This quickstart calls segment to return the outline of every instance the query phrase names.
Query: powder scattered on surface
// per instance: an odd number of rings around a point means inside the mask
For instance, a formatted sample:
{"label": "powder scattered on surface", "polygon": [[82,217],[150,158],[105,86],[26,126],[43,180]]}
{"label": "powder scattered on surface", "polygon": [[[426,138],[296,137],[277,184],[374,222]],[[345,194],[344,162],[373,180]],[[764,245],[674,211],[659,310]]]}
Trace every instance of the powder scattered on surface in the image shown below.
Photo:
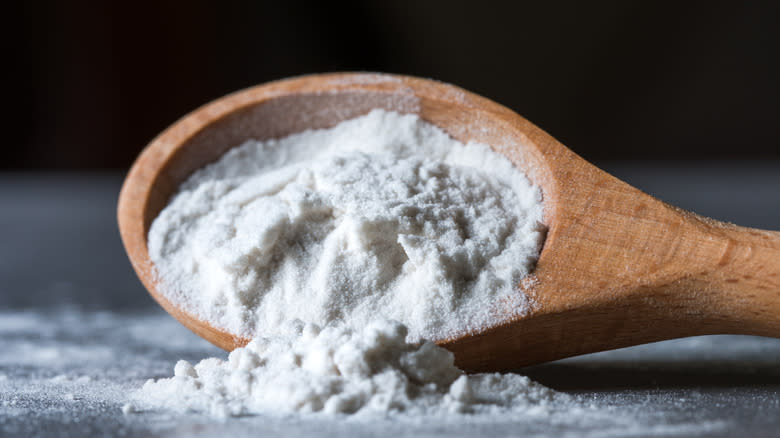
{"label": "powder scattered on surface", "polygon": [[172,378],[147,382],[135,396],[140,405],[183,411],[205,412],[218,417],[260,414],[271,415],[295,412],[333,414],[353,414],[353,418],[401,414],[407,418],[418,416],[505,414],[524,416],[549,415],[550,410],[564,409],[572,413],[583,408],[568,395],[554,391],[517,374],[490,374],[466,375],[454,365],[453,354],[432,342],[408,343],[406,326],[392,321],[376,321],[358,332],[342,327],[320,329],[313,325],[300,326],[300,335],[292,339],[272,338],[257,338],[245,347],[233,350],[226,361],[215,358],[205,359],[193,367],[188,361],[178,361]]}
{"label": "powder scattered on surface", "polygon": [[528,311],[532,303],[515,285],[534,268],[544,236],[540,191],[506,159],[482,144],[463,144],[416,116],[375,110],[364,116],[343,122],[330,129],[307,131],[276,140],[250,141],[229,151],[220,160],[193,173],[153,223],[149,233],[149,252],[159,277],[159,290],[175,304],[229,333],[249,338],[278,334],[294,320],[325,326],[344,324],[362,328],[378,317],[396,320],[408,326],[410,341],[425,338],[438,340],[485,327]]}
{"label": "powder scattered on surface", "polygon": [[[126,313],[95,312],[55,307],[48,311],[0,310],[0,416],[0,436],[136,436],[327,437],[370,436],[380,438],[415,436],[456,438],[478,436],[592,437],[617,436],[695,436],[729,435],[762,436],[780,428],[780,403],[773,385],[745,384],[745,381],[777,382],[780,345],[777,339],[739,336],[688,338],[567,359],[560,363],[539,366],[534,373],[571,391],[568,403],[556,396],[542,408],[494,415],[448,415],[440,421],[428,421],[428,417],[395,415],[363,421],[357,416],[291,415],[281,417],[264,415],[246,416],[227,421],[198,412],[182,413],[165,409],[152,409],[138,401],[128,401],[128,394],[141,388],[147,379],[168,376],[175,361],[182,357],[194,363],[197,359],[214,356],[225,359],[227,354],[197,337],[160,310]],[[696,376],[703,386],[684,384],[681,369],[688,376]],[[722,385],[724,374],[736,377],[733,385]],[[645,383],[658,377],[659,388],[649,389]],[[126,415],[121,408],[129,402],[135,412]],[[47,354],[30,354],[37,349],[45,349]],[[670,378],[678,379],[681,384],[671,384]]]}

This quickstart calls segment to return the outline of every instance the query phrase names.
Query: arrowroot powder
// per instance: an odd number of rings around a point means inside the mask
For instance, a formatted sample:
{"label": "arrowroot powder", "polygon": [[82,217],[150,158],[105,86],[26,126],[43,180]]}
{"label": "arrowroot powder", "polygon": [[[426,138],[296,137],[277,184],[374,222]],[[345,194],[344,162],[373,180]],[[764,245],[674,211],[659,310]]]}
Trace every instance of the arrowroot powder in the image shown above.
{"label": "arrowroot powder", "polygon": [[[148,381],[135,397],[142,406],[167,407],[175,410],[205,412],[217,417],[238,416],[256,414],[283,414],[294,412],[332,414],[352,414],[354,418],[361,418],[392,415],[410,418],[426,416],[479,415],[510,414],[537,417],[565,409],[571,414],[584,410],[569,396],[552,390],[517,374],[490,374],[466,375],[453,365],[453,354],[429,341],[408,344],[406,327],[397,322],[378,320],[359,330],[348,329],[343,326],[322,329],[310,324],[297,326],[297,333],[289,338],[256,338],[245,347],[233,350],[226,361],[215,358],[206,359],[194,366],[183,360],[175,365],[173,378]],[[126,410],[133,412],[137,407],[129,403]]]}
{"label": "arrowroot powder", "polygon": [[148,236],[149,253],[159,277],[158,290],[176,305],[219,328],[244,338],[281,334],[280,329],[295,319],[324,327],[339,324],[363,327],[378,317],[396,320],[408,326],[410,340],[428,339],[439,340],[492,325],[501,320],[528,312],[530,300],[516,285],[534,268],[544,236],[540,190],[506,159],[483,144],[463,144],[416,116],[375,110],[364,116],[343,122],[330,129],[305,131],[279,140],[248,141],[192,175],[154,221]]}
{"label": "arrowroot powder", "polygon": [[[506,159],[482,144],[463,144],[415,116],[375,110],[364,116],[343,122],[330,129],[307,131],[276,140],[246,142],[191,176],[153,223],[149,233],[149,252],[157,271],[160,291],[176,305],[232,334],[255,339],[245,347],[232,351],[227,360],[207,358],[195,366],[180,360],[172,378],[149,382],[135,394],[136,404],[210,413],[217,416],[311,412],[363,416],[399,414],[412,415],[511,413],[539,414],[555,406],[575,409],[570,398],[517,375],[488,374],[468,376],[454,366],[453,354],[431,342],[474,331],[528,311],[532,303],[516,286],[534,267],[545,234],[540,191]],[[126,412],[137,410],[131,403]]]}

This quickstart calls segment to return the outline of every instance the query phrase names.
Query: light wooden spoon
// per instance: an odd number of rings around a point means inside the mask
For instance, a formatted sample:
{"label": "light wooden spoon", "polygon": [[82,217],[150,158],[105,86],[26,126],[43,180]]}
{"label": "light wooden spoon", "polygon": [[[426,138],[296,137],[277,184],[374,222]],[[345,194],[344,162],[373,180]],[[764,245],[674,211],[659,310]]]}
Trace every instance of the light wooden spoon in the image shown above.
{"label": "light wooden spoon", "polygon": [[535,271],[517,286],[535,302],[531,313],[497,324],[479,332],[441,342],[455,353],[458,366],[468,370],[504,370],[580,354],[693,335],[733,333],[780,337],[780,233],[740,227],[688,213],[647,195],[591,165],[536,126],[505,107],[454,86],[430,80],[401,76],[369,74],[327,74],[294,78],[250,88],[211,102],[173,124],[149,144],[132,167],[121,191],[118,212],[120,232],[129,257],[141,281],[164,309],[200,336],[229,351],[249,341],[218,329],[175,306],[157,290],[153,264],[148,257],[147,234],[151,223],[178,187],[191,173],[246,140],[279,137],[310,128],[326,128],[375,108],[418,114],[459,140],[487,143],[525,172],[542,189],[548,234]]}

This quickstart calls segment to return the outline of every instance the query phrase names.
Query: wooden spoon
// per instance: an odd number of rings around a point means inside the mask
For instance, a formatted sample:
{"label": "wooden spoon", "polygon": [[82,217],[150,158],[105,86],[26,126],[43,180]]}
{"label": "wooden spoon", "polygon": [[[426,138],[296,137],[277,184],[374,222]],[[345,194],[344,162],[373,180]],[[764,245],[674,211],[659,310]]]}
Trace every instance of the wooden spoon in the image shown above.
{"label": "wooden spoon", "polygon": [[377,108],[415,114],[447,131],[454,139],[487,143],[525,172],[542,189],[548,234],[534,273],[518,286],[536,304],[529,314],[496,324],[480,332],[440,342],[455,353],[458,366],[468,370],[505,370],[580,354],[693,335],[734,333],[780,337],[780,233],[740,227],[691,214],[647,195],[591,165],[536,126],[505,107],[457,87],[434,81],[402,76],[370,74],[324,74],[279,81],[244,90],[209,103],[176,122],[148,145],[131,169],[121,191],[118,212],[120,232],[129,257],[141,281],[164,309],[200,336],[229,351],[248,342],[210,325],[177,307],[158,291],[147,247],[147,233],[152,222],[178,187],[191,173],[246,140],[279,137],[310,128],[325,128]]}

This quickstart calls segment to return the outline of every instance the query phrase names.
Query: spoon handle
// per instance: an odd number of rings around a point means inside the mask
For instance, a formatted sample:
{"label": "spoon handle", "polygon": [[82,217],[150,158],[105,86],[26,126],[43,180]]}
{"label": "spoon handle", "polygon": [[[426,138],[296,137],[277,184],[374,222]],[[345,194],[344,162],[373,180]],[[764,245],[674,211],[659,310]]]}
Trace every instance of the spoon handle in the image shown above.
{"label": "spoon handle", "polygon": [[718,249],[709,254],[705,267],[693,275],[697,287],[690,289],[697,294],[705,310],[715,323],[734,333],[780,337],[780,232],[754,229],[727,224],[692,215],[694,220],[707,230],[708,238],[703,241],[703,245],[708,246],[714,243]]}

